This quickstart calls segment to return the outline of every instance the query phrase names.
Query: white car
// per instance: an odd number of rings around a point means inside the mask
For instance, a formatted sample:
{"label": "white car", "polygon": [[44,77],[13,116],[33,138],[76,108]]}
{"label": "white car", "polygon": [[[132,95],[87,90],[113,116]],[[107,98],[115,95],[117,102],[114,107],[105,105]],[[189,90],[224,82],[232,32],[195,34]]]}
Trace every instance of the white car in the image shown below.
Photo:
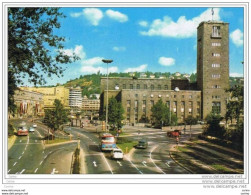
{"label": "white car", "polygon": [[37,124],[34,123],[33,126],[35,129],[37,126]]}
{"label": "white car", "polygon": [[123,159],[123,153],[121,149],[117,148],[116,148],[112,150],[111,153],[111,158],[114,159]]}
{"label": "white car", "polygon": [[29,132],[34,132],[35,131],[34,127],[30,127],[29,130]]}

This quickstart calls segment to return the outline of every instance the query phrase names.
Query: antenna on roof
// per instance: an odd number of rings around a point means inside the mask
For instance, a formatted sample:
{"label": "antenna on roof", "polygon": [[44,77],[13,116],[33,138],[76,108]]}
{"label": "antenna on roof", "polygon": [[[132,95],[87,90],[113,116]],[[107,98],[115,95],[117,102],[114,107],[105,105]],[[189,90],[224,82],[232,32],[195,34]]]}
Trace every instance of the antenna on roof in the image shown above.
{"label": "antenna on roof", "polygon": [[211,10],[212,14],[212,20],[213,22],[213,18],[214,12],[213,7]]}

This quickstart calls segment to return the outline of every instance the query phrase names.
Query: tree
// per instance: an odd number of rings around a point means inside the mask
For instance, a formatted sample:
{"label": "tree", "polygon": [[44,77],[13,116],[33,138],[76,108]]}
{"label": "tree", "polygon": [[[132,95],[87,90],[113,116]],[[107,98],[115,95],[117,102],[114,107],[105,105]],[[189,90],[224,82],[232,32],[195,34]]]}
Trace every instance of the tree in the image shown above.
{"label": "tree", "polygon": [[224,128],[225,127],[220,126],[220,121],[224,118],[222,117],[218,114],[212,113],[210,113],[205,119],[207,123],[207,125],[206,129],[204,133],[209,135],[221,138],[223,138],[226,132]]}
{"label": "tree", "polygon": [[198,124],[197,123],[197,118],[195,118],[190,115],[188,117],[184,119],[186,125],[190,125],[190,139],[191,137],[191,129],[192,125]]}
{"label": "tree", "polygon": [[110,126],[111,126],[113,130],[116,130],[121,129],[122,125],[122,120],[124,119],[123,115],[124,111],[121,103],[116,100],[117,99],[113,97],[109,99],[108,110],[108,122]]}
{"label": "tree", "polygon": [[60,126],[68,122],[68,114],[60,100],[56,99],[55,98],[54,104],[55,108],[51,109],[49,109],[45,110],[45,119],[44,121],[46,125],[54,131],[58,130]]}
{"label": "tree", "polygon": [[29,82],[35,85],[39,84],[41,85],[46,83],[46,77],[50,77],[53,75],[62,76],[64,69],[58,65],[60,64],[71,63],[79,58],[74,53],[70,56],[65,54],[63,43],[66,38],[54,35],[54,30],[60,28],[59,19],[65,17],[59,10],[59,8],[48,8],[44,7],[38,8],[21,8],[13,7],[8,9],[8,82],[9,83],[8,90],[8,107],[10,112],[14,114],[15,108],[16,110],[13,99],[14,92],[19,84],[23,84],[23,79],[27,77]]}
{"label": "tree", "polygon": [[232,123],[232,119],[235,118],[237,122],[237,126],[239,126],[240,122],[240,117],[243,113],[244,101],[243,95],[244,97],[244,87],[242,86],[236,86],[231,88],[227,90],[226,91],[226,92],[230,92],[230,98],[227,104],[227,111],[225,117],[226,121],[230,118]]}
{"label": "tree", "polygon": [[152,116],[152,120],[155,127],[162,127],[164,125],[173,125],[177,124],[177,119],[176,115],[170,112],[170,110],[167,105],[163,103],[162,99],[158,99],[160,100],[151,108]]}

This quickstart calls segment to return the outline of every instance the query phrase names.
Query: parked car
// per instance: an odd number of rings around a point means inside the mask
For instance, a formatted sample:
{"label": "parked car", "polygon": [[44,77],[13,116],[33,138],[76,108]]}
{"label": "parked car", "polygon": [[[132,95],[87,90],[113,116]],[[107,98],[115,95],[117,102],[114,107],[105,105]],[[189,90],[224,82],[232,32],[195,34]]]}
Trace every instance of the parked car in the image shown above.
{"label": "parked car", "polygon": [[137,146],[136,144],[136,148],[140,148],[145,149],[148,147],[148,144],[147,140],[139,140]]}
{"label": "parked car", "polygon": [[29,130],[29,132],[34,132],[35,131],[34,127],[30,127]]}
{"label": "parked car", "polygon": [[122,150],[118,148],[114,148],[111,152],[111,158],[114,159],[121,159],[122,161],[123,157],[123,153]]}
{"label": "parked car", "polygon": [[37,124],[34,123],[33,126],[35,129],[37,126]]}

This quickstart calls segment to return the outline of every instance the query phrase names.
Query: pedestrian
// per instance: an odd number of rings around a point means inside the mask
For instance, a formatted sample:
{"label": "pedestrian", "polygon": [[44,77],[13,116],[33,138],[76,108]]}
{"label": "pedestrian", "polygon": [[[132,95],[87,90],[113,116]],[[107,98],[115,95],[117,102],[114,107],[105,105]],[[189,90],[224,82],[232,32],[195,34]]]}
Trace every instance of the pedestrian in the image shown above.
{"label": "pedestrian", "polygon": [[176,139],[176,143],[178,146],[179,142],[179,137],[177,135]]}

